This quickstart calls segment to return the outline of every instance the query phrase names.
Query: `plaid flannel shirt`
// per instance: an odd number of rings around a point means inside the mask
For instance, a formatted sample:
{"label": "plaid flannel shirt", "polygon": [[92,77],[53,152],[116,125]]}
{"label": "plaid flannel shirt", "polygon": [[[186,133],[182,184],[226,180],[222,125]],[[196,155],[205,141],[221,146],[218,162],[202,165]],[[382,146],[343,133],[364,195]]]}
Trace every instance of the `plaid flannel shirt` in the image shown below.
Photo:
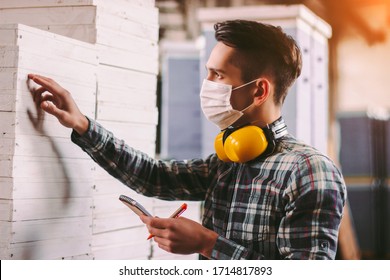
{"label": "plaid flannel shirt", "polygon": [[290,135],[286,135],[277,142],[275,152],[270,156],[243,164],[221,162],[214,153],[205,159],[163,161],[154,159],[145,154],[126,145],[123,141],[116,138],[95,121],[91,120],[88,131],[82,136],[73,131],[72,140],[86,152],[103,168],[126,185],[141,194],[167,200],[191,200],[204,201],[204,214],[202,224],[207,228],[217,232],[219,236],[212,252],[211,259],[334,259],[336,254],[339,227],[346,198],[346,189],[341,173],[331,160],[311,147],[299,142]]}

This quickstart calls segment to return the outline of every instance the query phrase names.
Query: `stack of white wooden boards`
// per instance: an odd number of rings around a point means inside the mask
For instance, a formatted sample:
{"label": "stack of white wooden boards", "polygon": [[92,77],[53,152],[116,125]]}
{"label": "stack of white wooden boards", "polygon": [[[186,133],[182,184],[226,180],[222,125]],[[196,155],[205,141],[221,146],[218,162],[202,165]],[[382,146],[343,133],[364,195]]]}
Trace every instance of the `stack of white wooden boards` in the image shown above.
{"label": "stack of white wooden boards", "polygon": [[[151,241],[147,241],[148,232],[137,216],[128,210],[118,199],[119,194],[126,194],[138,200],[155,215],[162,217],[169,216],[182,202],[165,202],[140,196],[120,183],[95,164],[89,157],[70,141],[70,130],[62,127],[54,117],[41,113],[36,109],[26,83],[27,73],[37,73],[51,77],[71,92],[83,113],[97,120],[116,135],[132,146],[154,157],[157,119],[156,96],[156,83],[158,71],[158,11],[154,6],[154,0],[71,0],[67,1],[47,0],[0,0],[0,118],[1,122],[0,153],[0,259],[173,259],[177,257],[161,250]],[[189,203],[189,209],[182,215],[199,221],[200,217],[199,203]],[[186,258],[196,258],[194,254]]]}

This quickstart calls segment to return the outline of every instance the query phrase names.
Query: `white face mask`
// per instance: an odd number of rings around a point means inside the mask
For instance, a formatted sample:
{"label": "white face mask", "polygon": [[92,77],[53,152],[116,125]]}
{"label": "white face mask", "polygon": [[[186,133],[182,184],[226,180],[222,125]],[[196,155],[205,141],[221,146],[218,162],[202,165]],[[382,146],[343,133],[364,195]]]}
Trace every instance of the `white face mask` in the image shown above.
{"label": "white face mask", "polygon": [[215,124],[222,130],[223,130],[230,126],[242,116],[244,111],[254,104],[253,103],[247,107],[240,111],[233,109],[230,103],[231,93],[235,90],[250,84],[254,82],[259,79],[256,79],[233,89],[231,85],[219,83],[204,79],[201,90],[200,94],[201,102],[201,107],[203,112],[207,119]]}

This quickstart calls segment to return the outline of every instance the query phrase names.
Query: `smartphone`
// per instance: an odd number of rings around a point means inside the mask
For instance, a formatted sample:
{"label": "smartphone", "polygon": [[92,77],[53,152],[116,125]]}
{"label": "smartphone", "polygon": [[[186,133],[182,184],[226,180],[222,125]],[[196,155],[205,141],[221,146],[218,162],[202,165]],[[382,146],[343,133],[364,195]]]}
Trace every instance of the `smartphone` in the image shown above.
{"label": "smartphone", "polygon": [[148,216],[152,216],[142,205],[135,200],[129,197],[124,195],[120,195],[119,200],[121,201],[127,206],[136,214],[139,216],[144,215]]}

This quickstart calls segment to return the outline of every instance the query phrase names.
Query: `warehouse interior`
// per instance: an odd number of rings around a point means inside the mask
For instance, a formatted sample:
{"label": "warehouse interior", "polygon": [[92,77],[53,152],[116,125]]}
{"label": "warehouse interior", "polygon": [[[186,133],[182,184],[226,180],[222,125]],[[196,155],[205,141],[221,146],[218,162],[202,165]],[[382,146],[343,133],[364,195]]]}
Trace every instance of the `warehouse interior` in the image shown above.
{"label": "warehouse interior", "polygon": [[[139,201],[155,215],[167,216],[177,208],[177,203],[148,198],[129,190],[102,170],[69,140],[69,130],[59,128],[52,117],[44,115],[33,103],[25,77],[30,71],[51,75],[73,92],[81,109],[112,130],[118,136],[134,147],[157,159],[202,157],[213,152],[212,140],[217,130],[206,123],[199,108],[199,90],[204,74],[205,58],[214,42],[212,27],[218,20],[241,18],[273,23],[294,34],[300,34],[296,39],[306,57],[305,71],[289,94],[285,113],[290,132],[328,155],[341,169],[347,186],[348,200],[340,230],[337,259],[390,259],[390,102],[387,83],[390,69],[390,0],[117,0],[113,1],[95,0],[42,0],[20,1],[2,0],[0,4],[0,119],[2,123],[0,134],[0,259],[140,259],[145,260],[198,259],[197,255],[176,256],[168,253],[144,238],[147,232],[144,226],[116,197],[126,193]],[[185,217],[201,222],[202,203],[191,202]]]}

